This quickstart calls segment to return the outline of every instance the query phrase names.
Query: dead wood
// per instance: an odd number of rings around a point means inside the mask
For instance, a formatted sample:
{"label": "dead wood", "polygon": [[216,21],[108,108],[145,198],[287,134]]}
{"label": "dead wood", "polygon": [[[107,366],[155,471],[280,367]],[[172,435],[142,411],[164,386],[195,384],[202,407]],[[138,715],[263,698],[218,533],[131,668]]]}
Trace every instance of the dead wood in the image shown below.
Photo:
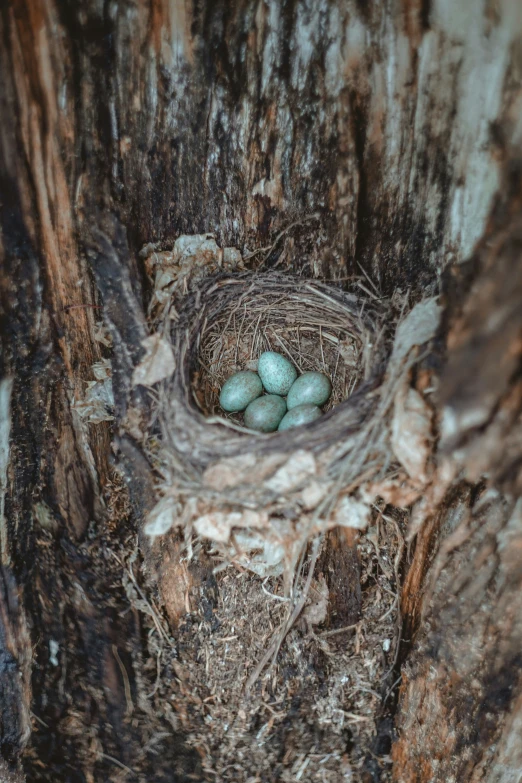
{"label": "dead wood", "polygon": [[[0,696],[2,718],[0,776],[10,781],[216,780],[236,780],[365,780],[430,781],[456,779],[511,783],[520,768],[520,511],[520,213],[520,10],[515,0],[470,9],[468,3],[264,2],[85,2],[13,0],[0,8],[0,255],[1,367],[0,404],[0,548],[4,568],[1,642],[6,668]],[[250,271],[273,270],[356,290],[373,303],[385,296],[394,313],[406,312],[421,298],[442,293],[443,327],[388,403],[402,425],[389,434],[406,464],[419,397],[431,411],[422,482],[416,487],[394,477],[381,484],[369,531],[346,545],[332,532],[312,574],[303,559],[302,580],[310,590],[283,643],[273,633],[288,621],[282,585],[241,572],[235,582],[226,570],[213,575],[207,546],[197,543],[188,563],[186,535],[152,542],[141,533],[165,477],[152,449],[143,449],[143,428],[152,424],[154,392],[132,384],[133,373],[143,360],[149,319],[157,317],[146,259],[171,250],[178,237],[212,232],[220,250],[237,249]],[[245,709],[241,687],[273,644],[280,654]]]}

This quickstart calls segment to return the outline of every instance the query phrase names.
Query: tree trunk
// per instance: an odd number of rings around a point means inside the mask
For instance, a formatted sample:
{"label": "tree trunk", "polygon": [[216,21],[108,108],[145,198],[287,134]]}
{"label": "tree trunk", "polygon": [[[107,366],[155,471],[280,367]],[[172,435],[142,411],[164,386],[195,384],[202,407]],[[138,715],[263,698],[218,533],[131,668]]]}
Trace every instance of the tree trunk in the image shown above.
{"label": "tree trunk", "polygon": [[[407,509],[410,551],[401,564],[402,643],[393,671],[398,687],[379,703],[375,743],[353,780],[516,782],[522,765],[521,552],[522,422],[521,350],[522,318],[522,13],[518,0],[469,6],[466,0],[381,3],[255,0],[233,2],[13,0],[1,4],[0,242],[3,361],[0,391],[0,541],[3,572],[0,593],[0,774],[5,781],[212,780],[190,738],[190,717],[181,721],[170,702],[154,708],[148,698],[161,679],[183,679],[181,665],[164,652],[185,642],[176,625],[182,613],[203,606],[217,589],[208,563],[187,567],[173,538],[158,551],[138,536],[144,516],[154,502],[152,469],[121,428],[130,376],[141,355],[150,290],[140,249],[147,245],[168,248],[180,234],[213,233],[219,246],[239,248],[244,258],[263,248],[264,264],[343,285],[349,280],[374,297],[441,295],[444,324],[433,353],[424,359],[412,381],[420,389],[423,371],[437,388],[436,408],[440,427],[434,479],[426,494]],[[361,606],[356,540],[342,541],[333,533],[322,564],[343,621],[350,626]],[[90,424],[78,411],[87,387],[111,360],[116,396],[114,419]],[[282,755],[273,780],[291,780]]]}

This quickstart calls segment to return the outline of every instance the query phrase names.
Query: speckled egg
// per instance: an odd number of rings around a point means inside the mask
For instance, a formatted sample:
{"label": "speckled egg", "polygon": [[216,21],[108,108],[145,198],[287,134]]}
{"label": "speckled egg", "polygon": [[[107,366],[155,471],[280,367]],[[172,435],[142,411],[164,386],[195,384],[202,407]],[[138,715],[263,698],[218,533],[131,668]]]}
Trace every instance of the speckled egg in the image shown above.
{"label": "speckled egg", "polygon": [[278,429],[280,431],[289,429],[313,422],[322,415],[320,408],[312,404],[303,404],[295,407],[291,410],[287,412],[280,422]]}
{"label": "speckled egg", "polygon": [[270,394],[258,398],[249,404],[244,415],[245,426],[250,429],[257,431],[266,433],[276,431],[287,410],[285,401],[281,396]]}
{"label": "speckled egg", "polygon": [[261,379],[257,373],[250,371],[240,371],[227,379],[221,390],[219,400],[222,409],[228,412],[237,412],[245,410],[250,403],[261,395],[263,390]]}
{"label": "speckled egg", "polygon": [[326,375],[318,372],[306,372],[297,378],[288,393],[287,404],[288,411],[299,405],[310,404],[321,406],[325,404],[331,395],[332,387],[330,380]]}
{"label": "speckled egg", "polygon": [[266,391],[271,394],[286,395],[297,377],[297,371],[291,362],[285,357],[275,352],[268,351],[262,353],[258,361],[258,373]]}

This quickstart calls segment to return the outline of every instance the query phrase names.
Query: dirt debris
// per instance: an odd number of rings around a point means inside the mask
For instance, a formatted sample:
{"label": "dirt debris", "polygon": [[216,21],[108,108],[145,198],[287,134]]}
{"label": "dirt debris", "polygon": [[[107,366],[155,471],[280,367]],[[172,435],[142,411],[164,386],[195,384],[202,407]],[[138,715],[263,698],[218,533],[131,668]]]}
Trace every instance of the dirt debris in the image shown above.
{"label": "dirt debris", "polygon": [[[347,629],[332,627],[321,608],[326,582],[323,575],[316,571],[305,610],[282,644],[276,660],[263,671],[247,695],[244,688],[255,667],[285,622],[290,604],[285,598],[282,579],[260,577],[231,567],[216,574],[214,584],[200,591],[196,611],[184,617],[175,636],[175,648],[159,642],[157,633],[152,633],[150,668],[158,670],[153,700],[199,754],[206,780],[227,783],[263,783],[275,780],[285,783],[298,780],[318,782],[362,781],[365,764],[377,732],[376,720],[392,690],[399,640],[398,569],[403,550],[401,525],[393,518],[377,513],[369,535],[360,540],[358,550],[361,563],[362,608],[359,620]],[[388,761],[385,755],[379,761],[385,768]]]}

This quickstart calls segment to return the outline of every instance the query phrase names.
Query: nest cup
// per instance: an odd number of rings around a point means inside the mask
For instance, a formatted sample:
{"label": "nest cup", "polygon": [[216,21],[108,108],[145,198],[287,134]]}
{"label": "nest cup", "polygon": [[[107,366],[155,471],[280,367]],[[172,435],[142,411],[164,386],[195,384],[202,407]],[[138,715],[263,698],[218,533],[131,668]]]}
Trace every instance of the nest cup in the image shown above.
{"label": "nest cup", "polygon": [[[321,452],[350,433],[365,414],[367,406],[365,396],[376,360],[373,322],[371,314],[363,302],[354,295],[315,281],[272,272],[210,276],[179,302],[171,336],[177,363],[176,371],[170,381],[164,384],[159,415],[163,442],[175,457],[176,469],[180,475],[190,474],[193,479],[210,464],[219,459],[249,453],[289,452],[302,447]],[[313,423],[280,433],[260,434],[243,429],[243,414],[227,414],[219,407],[219,394],[224,381],[237,370],[256,369],[258,356],[265,350],[274,350],[288,357],[301,373],[312,370],[326,374],[332,382],[332,394],[322,417]]]}
{"label": "nest cup", "polygon": [[258,357],[265,351],[274,351],[288,358],[300,374],[310,371],[320,372],[328,376],[332,383],[332,394],[324,408],[326,412],[348,398],[364,377],[364,368],[362,360],[363,344],[360,325],[349,305],[349,300],[338,296],[334,299],[331,294],[310,283],[296,285],[296,281],[268,275],[251,281],[240,294],[234,285],[233,297],[227,296],[222,306],[205,324],[200,335],[197,361],[199,366],[194,375],[193,388],[197,404],[205,415],[222,415],[239,424],[243,424],[243,414],[224,414],[219,405],[219,394],[225,380],[239,370],[257,370]]}

